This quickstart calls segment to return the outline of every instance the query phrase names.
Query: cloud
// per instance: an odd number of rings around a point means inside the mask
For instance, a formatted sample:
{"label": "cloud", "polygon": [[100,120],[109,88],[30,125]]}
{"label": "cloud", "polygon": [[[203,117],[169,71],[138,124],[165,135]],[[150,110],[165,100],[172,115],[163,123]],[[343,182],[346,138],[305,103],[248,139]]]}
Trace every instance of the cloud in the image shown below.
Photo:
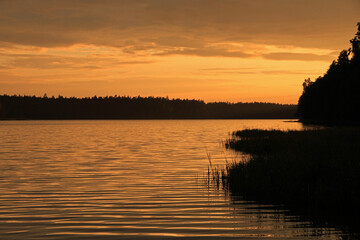
{"label": "cloud", "polygon": [[278,70],[274,70],[270,71],[261,71],[262,74],[277,75],[283,75],[281,74],[290,75],[308,75],[306,74],[313,75],[318,75],[316,74],[320,75],[322,73],[318,72],[314,73],[313,71],[313,73],[309,73],[309,72],[305,70],[303,71],[294,71]]}
{"label": "cloud", "polygon": [[243,52],[235,51],[230,51],[226,49],[222,49],[210,48],[203,47],[205,48],[194,49],[190,49],[186,48],[177,50],[173,50],[165,51],[154,55],[164,56],[171,55],[188,55],[192,56],[211,57],[227,57],[242,58],[246,58],[253,57],[254,55]]}
{"label": "cloud", "polygon": [[306,53],[301,53],[281,52],[276,52],[274,53],[264,54],[262,57],[266,59],[275,60],[279,60],[286,61],[290,60],[297,61],[323,61],[330,62],[335,58],[331,55],[322,55]]}
{"label": "cloud", "polygon": [[238,71],[247,70],[254,70],[256,69],[252,67],[248,67],[234,68],[230,68],[218,67],[216,68],[203,68],[198,70],[203,71],[212,71],[210,72],[215,71],[231,71],[240,70]]}
{"label": "cloud", "polygon": [[[122,90],[126,94],[156,94],[182,91],[184,97],[188,91],[197,92],[201,98],[215,97],[228,98],[232,96],[268,96],[271,91],[249,91],[250,85],[257,89],[263,87],[281,89],[272,95],[280,95],[280,91],[297,93],[302,90],[291,86],[290,82],[303,79],[312,72],[325,71],[330,63],[342,49],[349,47],[349,40],[353,37],[356,30],[356,24],[360,19],[360,0],[354,0],[172,0],[11,0],[0,0],[0,73],[1,91],[19,93],[44,93],[48,85],[56,95],[66,90],[69,95],[80,95],[105,94]],[[101,80],[105,82],[83,83],[76,87],[68,82],[80,82]],[[220,82],[225,89],[223,93],[218,92]],[[206,93],[201,91],[206,87],[212,90]],[[200,78],[204,81],[194,83],[196,78]],[[236,68],[236,66],[248,66],[251,68]],[[208,69],[201,72],[197,69]],[[298,76],[304,71],[304,76]],[[215,82],[209,81],[216,78]]]}
{"label": "cloud", "polygon": [[320,74],[322,74],[318,72],[316,73],[310,73],[306,70],[299,71],[283,70],[263,70],[255,68],[239,67],[241,68],[210,68],[198,69],[203,73],[205,73],[213,75],[230,75],[235,74],[233,75],[238,75],[245,74],[243,75],[254,74],[277,75],[304,75],[309,74],[313,75]]}
{"label": "cloud", "polygon": [[12,54],[0,53],[0,57],[6,57],[8,60],[3,61],[3,65],[0,65],[0,69],[22,68],[39,69],[43,70],[50,69],[77,69],[94,70],[123,65],[142,64],[146,64],[153,63],[153,61],[137,60],[129,61],[124,61],[118,58],[114,57],[106,57],[100,55],[94,56],[73,57],[69,56],[53,55],[26,54]]}
{"label": "cloud", "polygon": [[11,69],[9,67],[0,65],[0,70],[5,69]]}
{"label": "cloud", "polygon": [[75,44],[89,44],[120,47],[130,46],[129,41],[137,41],[139,45],[147,45],[150,41],[161,47],[168,46],[198,48],[209,43],[214,43],[227,41],[238,42],[252,42],[261,44],[284,45],[291,45],[304,47],[336,49],[343,48],[354,33],[356,23],[360,16],[360,2],[356,0],[271,0],[221,0],[195,0],[191,1],[175,0],[121,0],[61,0],[6,0],[0,2],[0,41],[8,43],[47,47],[69,46]]}

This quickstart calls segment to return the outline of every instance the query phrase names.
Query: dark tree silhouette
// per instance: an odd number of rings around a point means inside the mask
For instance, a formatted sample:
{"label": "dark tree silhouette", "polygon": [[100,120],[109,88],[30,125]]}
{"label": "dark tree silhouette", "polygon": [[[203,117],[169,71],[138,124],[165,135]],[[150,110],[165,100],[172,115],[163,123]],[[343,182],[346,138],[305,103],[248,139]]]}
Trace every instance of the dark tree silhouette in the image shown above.
{"label": "dark tree silhouette", "polygon": [[298,115],[302,121],[317,122],[340,123],[360,123],[360,115],[358,112],[360,109],[360,23],[357,23],[358,31],[355,36],[351,41],[352,47],[348,50],[341,51],[337,60],[332,62],[327,72],[322,77],[318,77],[313,83],[310,79],[306,79],[303,84],[303,92],[298,103]]}
{"label": "dark tree silhouette", "polygon": [[355,58],[358,62],[359,61],[360,55],[360,21],[357,25],[358,27],[358,31],[355,36],[350,42],[352,43],[352,49],[354,56],[354,60]]}
{"label": "dark tree silhouette", "polygon": [[101,97],[95,96],[91,98],[67,98],[59,95],[57,98],[44,96],[45,97],[15,96],[0,95],[0,119],[214,119],[219,118],[223,119],[248,118],[294,118],[296,110],[296,105],[285,105],[269,103],[226,103],[222,102],[206,103],[200,100],[174,99],[155,97],[127,97],[111,96]]}

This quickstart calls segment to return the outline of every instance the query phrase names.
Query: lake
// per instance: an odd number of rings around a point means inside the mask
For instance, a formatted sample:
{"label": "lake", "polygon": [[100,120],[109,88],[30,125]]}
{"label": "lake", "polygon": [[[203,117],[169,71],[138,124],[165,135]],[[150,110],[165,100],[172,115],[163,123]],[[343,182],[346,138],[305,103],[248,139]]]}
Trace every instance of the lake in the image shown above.
{"label": "lake", "polygon": [[241,158],[239,154],[226,150],[222,143],[232,131],[248,128],[273,129],[305,129],[301,123],[281,120],[113,120],[79,120],[75,121],[0,121],[0,239],[252,239],[341,239],[342,234],[338,229],[315,226],[311,223],[289,213],[285,210],[238,199],[207,181],[207,174],[210,156],[212,164],[222,166],[227,161]]}

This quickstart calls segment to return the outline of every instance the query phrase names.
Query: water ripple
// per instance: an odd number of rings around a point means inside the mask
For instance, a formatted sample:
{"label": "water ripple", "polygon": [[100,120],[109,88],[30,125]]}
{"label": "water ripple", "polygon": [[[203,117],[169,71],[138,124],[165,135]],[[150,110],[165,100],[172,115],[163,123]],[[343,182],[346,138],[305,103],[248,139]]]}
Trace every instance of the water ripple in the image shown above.
{"label": "water ripple", "polygon": [[334,229],[315,227],[310,223],[288,214],[283,210],[240,200],[232,201],[230,197],[207,182],[208,153],[212,158],[213,164],[224,164],[225,155],[229,158],[236,156],[231,152],[225,152],[219,140],[227,138],[229,132],[238,129],[258,127],[267,128],[302,129],[299,123],[285,123],[280,120],[211,120],[203,121],[11,121],[0,122],[0,239],[195,239],[337,239],[341,238],[341,233]]}

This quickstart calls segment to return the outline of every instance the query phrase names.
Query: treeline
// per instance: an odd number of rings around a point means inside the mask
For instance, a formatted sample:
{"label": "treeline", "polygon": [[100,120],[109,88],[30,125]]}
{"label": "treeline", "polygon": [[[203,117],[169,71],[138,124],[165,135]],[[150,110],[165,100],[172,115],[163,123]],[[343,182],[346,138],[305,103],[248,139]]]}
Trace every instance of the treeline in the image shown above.
{"label": "treeline", "polygon": [[343,50],[336,61],[333,61],[328,70],[322,77],[317,78],[314,83],[310,79],[306,79],[303,85],[304,88],[302,96],[300,97],[298,105],[299,109],[299,115],[302,121],[342,124],[360,124],[360,114],[358,113],[360,109],[360,23],[358,23],[358,31],[355,36],[351,41],[352,47],[348,50]]}
{"label": "treeline", "polygon": [[218,102],[206,103],[200,100],[178,99],[172,99],[160,97],[123,97],[117,96],[78,98],[73,97],[69,98],[60,96],[54,97],[18,96],[0,95],[0,119],[248,119],[273,119],[277,118],[284,119],[288,119],[295,118],[296,105],[285,105],[270,103],[234,103]]}

